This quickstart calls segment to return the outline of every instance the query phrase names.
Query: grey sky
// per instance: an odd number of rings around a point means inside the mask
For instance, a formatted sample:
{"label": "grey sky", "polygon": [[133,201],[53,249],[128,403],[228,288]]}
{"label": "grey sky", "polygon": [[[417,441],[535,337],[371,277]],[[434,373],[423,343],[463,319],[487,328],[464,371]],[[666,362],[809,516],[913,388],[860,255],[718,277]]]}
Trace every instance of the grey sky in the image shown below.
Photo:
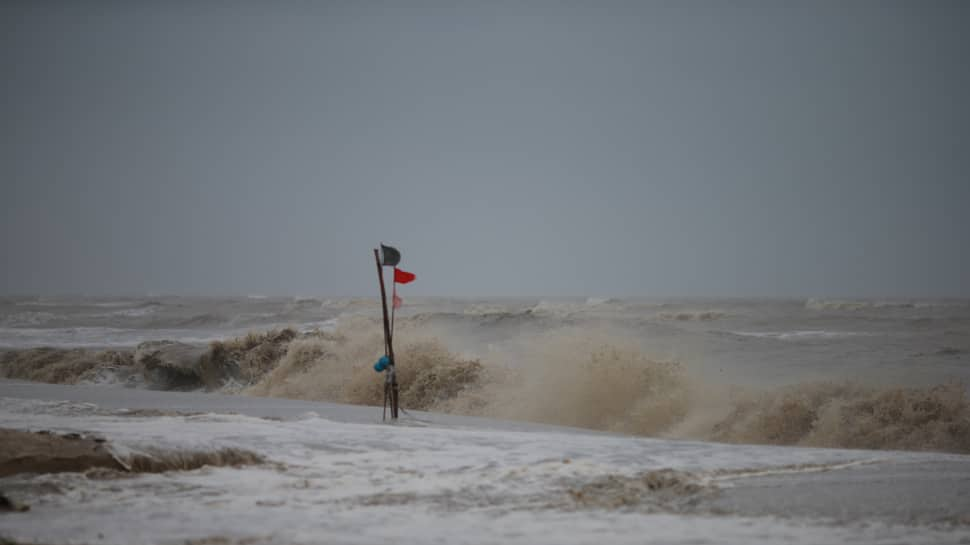
{"label": "grey sky", "polygon": [[745,295],[970,296],[970,3],[964,2],[837,2],[314,2],[266,3],[6,2],[0,4],[0,190],[3,268],[0,293],[367,294],[375,291],[371,250],[381,239],[403,250],[402,266],[419,276],[407,293],[455,295]]}

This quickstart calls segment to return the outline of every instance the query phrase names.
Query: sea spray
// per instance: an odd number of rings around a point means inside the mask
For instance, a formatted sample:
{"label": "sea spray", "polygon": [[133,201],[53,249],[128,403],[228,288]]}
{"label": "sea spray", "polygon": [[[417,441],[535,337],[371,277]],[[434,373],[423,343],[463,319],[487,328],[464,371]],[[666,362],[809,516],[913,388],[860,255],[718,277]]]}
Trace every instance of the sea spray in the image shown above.
{"label": "sea spray", "polygon": [[887,387],[875,388],[849,382],[820,382],[799,384],[761,393],[744,395],[733,404],[730,413],[702,438],[720,441],[827,447],[950,451],[957,452],[970,452],[970,404],[964,384],[953,382],[928,388]]}
{"label": "sea spray", "polygon": [[631,433],[648,434],[658,433],[683,417],[687,407],[687,383],[680,363],[655,360],[642,355],[635,342],[594,331],[567,328],[540,335],[519,354],[505,354],[498,356],[499,362],[489,362],[505,372],[490,374],[489,381],[481,384],[477,393],[478,405],[484,415]]}
{"label": "sea spray", "polygon": [[[383,398],[383,383],[375,377],[372,364],[383,352],[383,340],[369,319],[357,318],[343,325],[334,333],[318,333],[307,335],[290,343],[279,364],[258,383],[248,390],[250,394],[333,401],[367,405],[380,405]],[[406,409],[436,409],[462,392],[465,387],[478,383],[483,366],[476,360],[465,360],[453,354],[436,338],[422,335],[406,324],[397,331],[408,330],[410,341],[399,346],[396,353],[402,400],[407,400]]]}
{"label": "sea spray", "polygon": [[[690,364],[653,357],[643,351],[641,339],[601,328],[566,326],[477,353],[465,339],[456,337],[445,328],[421,318],[398,318],[398,370],[403,408],[544,422],[634,434],[743,443],[970,452],[970,406],[965,385],[955,382],[923,388],[873,385],[860,381],[806,382],[760,390],[690,369]],[[373,405],[382,404],[382,383],[375,375],[371,364],[384,353],[379,324],[374,318],[355,316],[341,320],[336,330],[299,334],[291,330],[275,331],[212,344],[198,363],[199,386],[235,390],[238,384],[225,379],[235,373],[244,378],[248,394]],[[89,352],[78,350],[34,349],[4,353],[0,367],[3,376],[73,384],[106,367],[137,369],[129,351]]]}
{"label": "sea spray", "polygon": [[[764,391],[730,383],[713,383],[690,372],[682,363],[649,357],[642,352],[637,341],[603,332],[566,328],[540,335],[519,351],[490,354],[480,360],[454,354],[422,324],[406,324],[401,327],[413,341],[402,345],[398,355],[403,407],[549,423],[635,434],[743,443],[970,452],[970,406],[963,384],[953,383],[929,388],[871,387],[852,382],[802,383]],[[381,404],[381,382],[374,379],[370,364],[381,352],[382,338],[358,320],[330,335],[293,340],[281,363],[250,393],[375,405]]]}

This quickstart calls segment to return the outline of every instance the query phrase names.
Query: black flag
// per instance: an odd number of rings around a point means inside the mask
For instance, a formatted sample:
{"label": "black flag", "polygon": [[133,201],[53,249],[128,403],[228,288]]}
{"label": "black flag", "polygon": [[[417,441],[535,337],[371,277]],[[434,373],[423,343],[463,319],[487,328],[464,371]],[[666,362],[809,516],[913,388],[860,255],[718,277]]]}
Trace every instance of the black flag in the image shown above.
{"label": "black flag", "polygon": [[393,247],[381,244],[381,264],[384,266],[396,266],[400,261],[401,256],[399,251]]}

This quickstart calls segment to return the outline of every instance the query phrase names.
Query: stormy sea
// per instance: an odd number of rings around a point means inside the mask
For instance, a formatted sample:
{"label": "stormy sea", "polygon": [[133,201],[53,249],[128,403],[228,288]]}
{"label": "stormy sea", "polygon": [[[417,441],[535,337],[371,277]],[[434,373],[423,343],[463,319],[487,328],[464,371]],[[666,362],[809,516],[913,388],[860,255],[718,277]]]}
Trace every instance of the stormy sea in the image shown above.
{"label": "stormy sea", "polygon": [[385,352],[379,300],[372,298],[252,297],[8,297],[0,299],[0,522],[0,537],[16,543],[530,543],[649,543],[969,543],[970,532],[970,301],[897,299],[410,298],[396,312],[393,334],[403,412],[397,423],[382,420],[383,381],[372,365]]}

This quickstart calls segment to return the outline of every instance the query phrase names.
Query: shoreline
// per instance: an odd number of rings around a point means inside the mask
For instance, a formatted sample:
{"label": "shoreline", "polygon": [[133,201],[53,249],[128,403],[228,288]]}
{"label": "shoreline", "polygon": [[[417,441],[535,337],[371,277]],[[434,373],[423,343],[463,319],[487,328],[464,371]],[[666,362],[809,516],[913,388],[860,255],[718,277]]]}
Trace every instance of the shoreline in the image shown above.
{"label": "shoreline", "polygon": [[783,535],[797,542],[958,543],[970,537],[970,508],[965,495],[970,476],[970,455],[743,445],[645,438],[423,412],[394,424],[380,422],[380,408],[265,398],[0,381],[0,427],[48,440],[31,430],[56,430],[60,441],[109,449],[126,462],[146,452],[156,459],[188,460],[190,453],[250,452],[261,460],[251,464],[220,463],[216,458],[192,465],[170,465],[157,472],[113,468],[61,473],[21,473],[0,478],[3,493],[30,510],[4,515],[2,536],[23,543],[179,543],[221,535],[230,543],[314,543],[324,534],[339,542],[389,543],[385,528],[395,528],[395,542],[410,544],[472,536],[474,542],[546,543],[641,542],[645,534],[667,543],[774,543]]}

